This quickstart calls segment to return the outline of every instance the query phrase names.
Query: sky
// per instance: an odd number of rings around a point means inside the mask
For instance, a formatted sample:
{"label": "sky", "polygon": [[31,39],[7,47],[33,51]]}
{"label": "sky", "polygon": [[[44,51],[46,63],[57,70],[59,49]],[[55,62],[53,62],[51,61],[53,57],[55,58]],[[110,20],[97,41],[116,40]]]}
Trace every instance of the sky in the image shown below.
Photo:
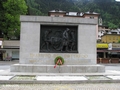
{"label": "sky", "polygon": [[118,1],[120,2],[120,0],[115,0]]}

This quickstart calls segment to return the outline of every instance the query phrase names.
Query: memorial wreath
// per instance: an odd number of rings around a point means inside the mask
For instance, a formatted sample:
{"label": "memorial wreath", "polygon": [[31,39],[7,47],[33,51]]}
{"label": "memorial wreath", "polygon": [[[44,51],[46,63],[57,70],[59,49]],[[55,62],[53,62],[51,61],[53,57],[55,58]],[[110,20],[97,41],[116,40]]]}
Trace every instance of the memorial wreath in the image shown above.
{"label": "memorial wreath", "polygon": [[57,65],[63,65],[64,64],[64,60],[61,56],[57,56],[54,61],[55,63],[54,69],[55,68],[56,68]]}

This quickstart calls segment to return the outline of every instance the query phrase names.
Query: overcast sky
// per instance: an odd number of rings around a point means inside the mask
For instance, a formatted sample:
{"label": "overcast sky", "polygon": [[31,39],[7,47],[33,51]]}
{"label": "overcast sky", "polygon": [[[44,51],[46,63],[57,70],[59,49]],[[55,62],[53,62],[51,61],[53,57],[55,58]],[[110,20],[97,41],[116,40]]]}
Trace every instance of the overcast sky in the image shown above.
{"label": "overcast sky", "polygon": [[116,1],[120,1],[120,0],[116,0]]}

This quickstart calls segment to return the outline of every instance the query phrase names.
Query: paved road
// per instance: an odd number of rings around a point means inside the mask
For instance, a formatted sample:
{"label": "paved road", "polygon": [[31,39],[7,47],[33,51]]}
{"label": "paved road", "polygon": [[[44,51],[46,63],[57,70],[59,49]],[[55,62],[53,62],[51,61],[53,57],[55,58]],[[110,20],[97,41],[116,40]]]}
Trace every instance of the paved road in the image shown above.
{"label": "paved road", "polygon": [[118,64],[105,64],[105,72],[107,73],[120,74],[120,63]]}

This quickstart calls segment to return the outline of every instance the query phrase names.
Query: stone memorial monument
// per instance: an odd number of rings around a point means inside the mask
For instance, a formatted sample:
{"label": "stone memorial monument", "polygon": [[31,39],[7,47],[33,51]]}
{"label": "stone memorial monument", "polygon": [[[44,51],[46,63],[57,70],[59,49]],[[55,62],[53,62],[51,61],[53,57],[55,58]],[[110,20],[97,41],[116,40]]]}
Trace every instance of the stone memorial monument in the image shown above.
{"label": "stone memorial monument", "polygon": [[[28,72],[47,73],[88,73],[103,72],[105,71],[105,67],[101,65],[97,65],[96,62],[96,35],[97,23],[98,23],[96,19],[79,18],[75,17],[76,18],[66,17],[60,17],[40,16],[21,16],[20,18],[21,24],[20,53],[20,57],[19,64],[15,64],[11,66],[11,72]],[[64,64],[60,65],[57,65],[55,69],[54,67],[56,63],[54,61],[57,56],[61,56],[64,60]]]}

